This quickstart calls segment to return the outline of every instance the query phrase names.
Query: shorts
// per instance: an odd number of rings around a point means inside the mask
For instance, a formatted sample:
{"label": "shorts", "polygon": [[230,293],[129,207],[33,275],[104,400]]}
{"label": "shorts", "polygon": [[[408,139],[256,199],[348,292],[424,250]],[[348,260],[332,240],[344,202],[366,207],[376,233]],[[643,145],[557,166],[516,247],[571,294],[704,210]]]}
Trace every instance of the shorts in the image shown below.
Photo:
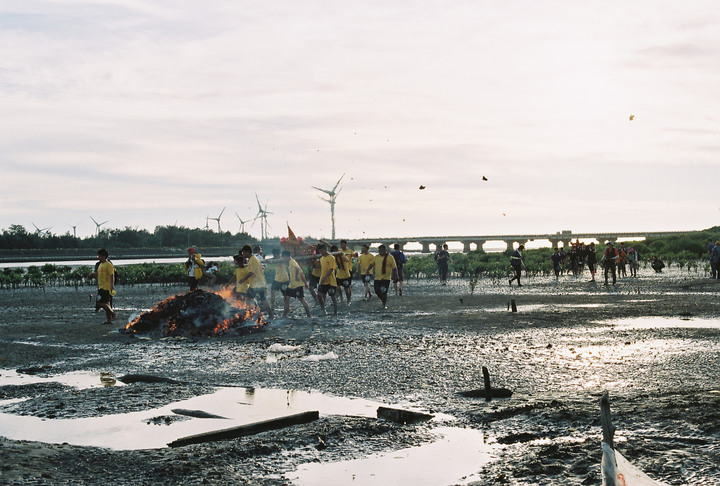
{"label": "shorts", "polygon": [[365,275],[361,275],[361,280],[365,283],[371,283],[373,279],[373,277],[371,274],[367,274]]}
{"label": "shorts", "polygon": [[391,280],[375,280],[374,285],[374,289],[377,295],[385,295],[387,294],[390,287]]}
{"label": "shorts", "polygon": [[288,283],[287,281],[281,281],[283,282],[277,281],[273,281],[271,285],[271,290],[284,292],[287,289]]}
{"label": "shorts", "polygon": [[309,278],[308,284],[310,289],[317,289],[319,284],[320,278],[320,277],[311,274]]}
{"label": "shorts", "polygon": [[287,288],[283,294],[285,297],[292,298],[303,299],[304,297],[304,290],[302,286],[301,287],[291,288]]}
{"label": "shorts", "polygon": [[398,281],[400,282],[404,281],[404,275],[403,266],[399,266],[397,267],[397,271]]}
{"label": "shorts", "polygon": [[332,286],[328,284],[322,284],[318,286],[318,292],[320,293],[327,294],[332,296],[335,295],[336,290],[337,288],[336,286]]}
{"label": "shorts", "polygon": [[352,282],[352,278],[348,276],[348,278],[337,279],[337,286],[340,287],[347,288],[351,286]]}
{"label": "shorts", "polygon": [[109,290],[102,289],[98,289],[98,296],[97,303],[100,304],[111,304],[112,300],[112,297]]}
{"label": "shorts", "polygon": [[249,288],[247,292],[247,297],[251,299],[255,299],[257,302],[261,303],[266,301],[265,290],[264,288]]}

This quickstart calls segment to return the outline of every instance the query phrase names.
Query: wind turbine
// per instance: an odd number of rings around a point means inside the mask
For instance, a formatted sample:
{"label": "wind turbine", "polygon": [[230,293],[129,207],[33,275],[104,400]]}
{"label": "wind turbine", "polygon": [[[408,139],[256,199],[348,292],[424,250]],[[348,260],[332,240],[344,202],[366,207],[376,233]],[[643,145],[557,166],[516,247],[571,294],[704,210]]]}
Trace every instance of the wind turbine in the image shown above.
{"label": "wind turbine", "polygon": [[33,223],[32,223],[36,230],[36,234],[39,235],[43,232],[46,236],[49,235],[49,230],[53,227],[40,228],[36,225]]}
{"label": "wind turbine", "polygon": [[73,230],[73,237],[76,238],[76,229],[80,222],[79,222],[74,225],[69,225]]}
{"label": "wind turbine", "polygon": [[100,227],[105,224],[109,222],[109,221],[106,220],[106,221],[99,223],[91,216],[90,216],[92,221],[95,223],[96,227],[96,236],[98,236],[99,235]]}
{"label": "wind turbine", "polygon": [[218,229],[218,233],[221,233],[220,220],[220,219],[226,208],[224,207],[218,217],[214,218],[207,218],[206,221],[206,226],[207,224],[207,220],[213,220],[217,221]]}
{"label": "wind turbine", "polygon": [[329,203],[331,210],[331,234],[332,232],[331,239],[335,240],[335,227],[334,210],[335,206],[336,198],[342,188],[336,191],[339,185],[345,174],[340,178],[335,185],[332,190],[328,190],[319,188],[315,186],[311,186],[315,189],[325,193],[329,196],[327,199],[320,196],[317,196],[321,199]]}
{"label": "wind turbine", "polygon": [[249,222],[249,220],[243,220],[239,215],[237,212],[235,212],[236,216],[238,219],[240,223],[239,231],[240,233],[244,233],[245,232],[244,227],[245,223]]}
{"label": "wind turbine", "polygon": [[263,209],[256,192],[256,199],[258,206],[258,212],[253,221],[253,225],[256,220],[260,219],[261,227],[261,239],[265,241],[268,237],[267,232],[269,225],[267,222],[267,215],[274,214],[267,211],[267,200]]}

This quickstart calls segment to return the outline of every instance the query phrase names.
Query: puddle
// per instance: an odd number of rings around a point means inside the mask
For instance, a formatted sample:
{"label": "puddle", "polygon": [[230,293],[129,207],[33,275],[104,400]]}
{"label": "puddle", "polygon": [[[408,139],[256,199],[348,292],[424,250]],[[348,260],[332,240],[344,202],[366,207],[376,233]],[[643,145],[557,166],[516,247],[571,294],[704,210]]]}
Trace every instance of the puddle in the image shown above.
{"label": "puddle", "polygon": [[685,318],[683,317],[665,317],[650,316],[646,317],[619,319],[603,322],[603,324],[610,325],[616,328],[629,329],[682,328],[694,328],[698,329],[705,328],[720,328],[720,319]]}
{"label": "puddle", "polygon": [[125,386],[120,382],[116,382],[114,378],[109,374],[105,373],[84,371],[72,372],[59,375],[49,375],[45,373],[51,370],[44,371],[38,374],[28,374],[18,373],[14,370],[0,369],[0,386],[17,385],[26,385],[42,383],[58,383],[67,386],[83,389],[108,386]]}
{"label": "puddle", "polygon": [[[378,407],[385,404],[368,400],[339,397],[294,390],[241,388],[219,388],[216,392],[177,402],[158,408],[136,412],[75,419],[49,419],[5,413],[0,413],[0,428],[3,436],[13,440],[28,440],[51,443],[68,443],[76,445],[102,447],[119,450],[162,448],[172,441],[186,436],[228,428],[287,415],[317,410],[322,415],[346,415],[376,418]],[[195,418],[173,413],[173,409],[198,410],[226,418],[222,419]],[[53,377],[54,381],[69,382],[71,377],[64,375]],[[449,420],[449,416],[440,416],[435,420]]]}
{"label": "puddle", "polygon": [[302,465],[295,472],[285,475],[294,485],[305,486],[333,484],[372,485],[382,484],[399,486],[404,485],[420,486],[424,485],[465,484],[483,479],[477,472],[486,464],[494,459],[492,447],[485,443],[483,433],[479,430],[444,427],[433,430],[440,436],[436,442],[382,454],[377,454],[361,459],[329,463],[310,463]]}

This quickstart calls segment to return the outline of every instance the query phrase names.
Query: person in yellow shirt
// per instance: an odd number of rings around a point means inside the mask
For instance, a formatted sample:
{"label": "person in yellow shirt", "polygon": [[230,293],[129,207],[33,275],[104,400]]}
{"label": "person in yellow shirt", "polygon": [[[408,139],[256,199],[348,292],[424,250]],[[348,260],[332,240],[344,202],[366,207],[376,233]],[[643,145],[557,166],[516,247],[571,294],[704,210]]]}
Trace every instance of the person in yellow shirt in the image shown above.
{"label": "person in yellow shirt", "polygon": [[317,292],[318,287],[321,275],[322,268],[321,268],[319,252],[318,253],[316,249],[315,255],[311,258],[310,263],[312,267],[309,279],[309,289],[312,296],[316,305],[319,305],[319,300]]}
{"label": "person in yellow shirt", "polygon": [[270,262],[274,266],[275,274],[274,279],[271,285],[270,302],[270,306],[274,309],[276,291],[279,291],[283,296],[287,290],[290,279],[288,268],[289,261],[285,258],[281,259],[281,253],[279,248],[274,248],[272,251],[273,258]]}
{"label": "person in yellow shirt", "polygon": [[325,304],[328,293],[330,295],[333,303],[334,313],[337,316],[337,282],[335,274],[337,266],[335,256],[329,253],[325,244],[319,244],[316,250],[320,253],[321,275],[318,288],[318,300],[323,313],[326,315]]}
{"label": "person in yellow shirt", "polygon": [[102,308],[106,314],[106,321],[102,324],[112,324],[112,320],[117,316],[111,306],[112,298],[115,293],[115,272],[113,264],[108,261],[109,253],[105,248],[100,248],[97,253],[99,264],[96,271],[87,275],[88,278],[97,278],[98,282],[98,299],[96,303],[96,308]]}
{"label": "person in yellow shirt", "polygon": [[288,271],[289,281],[287,288],[283,294],[284,298],[284,312],[282,317],[288,317],[288,313],[290,308],[290,298],[297,298],[303,306],[307,317],[311,317],[309,306],[304,297],[303,288],[308,288],[308,284],[305,277],[304,273],[297,262],[291,256],[291,252],[285,249],[282,253],[282,257],[288,259],[287,267]]}
{"label": "person in yellow shirt", "polygon": [[[352,283],[352,272],[353,268],[352,259],[358,256],[356,252],[348,247],[347,240],[340,240],[340,250],[344,254],[338,258],[338,269],[336,275],[338,287],[340,289],[344,289],[345,294],[345,298],[347,305],[351,305]],[[342,300],[342,290],[340,293],[340,297]]]}
{"label": "person in yellow shirt", "polygon": [[188,248],[188,259],[185,263],[186,274],[187,274],[190,291],[194,291],[198,289],[198,283],[204,274],[204,266],[205,264],[200,254],[197,253],[195,248]]}
{"label": "person in yellow shirt", "polygon": [[369,246],[366,244],[362,244],[361,253],[358,258],[358,269],[361,279],[364,284],[364,289],[365,291],[363,300],[366,301],[373,296],[370,288],[370,283],[372,280],[372,264],[375,256],[369,253]]}
{"label": "person in yellow shirt", "polygon": [[249,287],[249,283],[245,278],[250,269],[245,264],[243,255],[236,255],[233,257],[236,268],[234,272],[236,285],[235,288],[235,297],[244,300],[247,298],[247,291]]}
{"label": "person in yellow shirt", "polygon": [[394,257],[388,253],[385,245],[378,246],[378,255],[376,255],[372,264],[374,271],[375,278],[374,287],[376,293],[381,300],[383,309],[387,309],[387,296],[391,281],[394,282],[398,280],[397,266]]}
{"label": "person in yellow shirt", "polygon": [[239,284],[246,282],[250,285],[247,291],[248,299],[254,299],[260,307],[264,307],[270,317],[273,317],[273,310],[270,306],[266,298],[265,293],[267,286],[262,265],[260,261],[252,252],[252,248],[248,245],[244,245],[241,250],[243,258],[247,260],[248,272],[238,283]]}

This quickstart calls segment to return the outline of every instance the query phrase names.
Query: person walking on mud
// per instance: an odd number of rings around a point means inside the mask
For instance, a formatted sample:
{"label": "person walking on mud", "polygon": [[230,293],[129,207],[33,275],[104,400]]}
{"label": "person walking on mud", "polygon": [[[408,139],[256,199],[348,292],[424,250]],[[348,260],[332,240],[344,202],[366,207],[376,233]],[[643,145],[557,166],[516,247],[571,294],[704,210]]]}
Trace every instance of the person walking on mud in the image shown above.
{"label": "person walking on mud", "polygon": [[337,315],[337,308],[338,304],[337,297],[337,282],[335,274],[337,268],[337,264],[335,256],[329,253],[326,244],[318,244],[316,251],[321,255],[320,261],[321,267],[321,275],[318,287],[318,301],[323,314],[327,314],[325,306],[327,295],[330,295],[333,305],[334,315]]}
{"label": "person walking on mud", "polygon": [[595,242],[591,242],[586,249],[586,260],[591,276],[591,282],[595,282],[596,266],[597,262],[597,258],[595,246]]}
{"label": "person walking on mud", "polygon": [[518,287],[522,286],[520,279],[522,270],[524,267],[523,256],[521,252],[526,248],[521,244],[511,255],[510,262],[515,274],[509,281],[510,286],[512,286],[512,281],[517,280]]}
{"label": "person walking on mud", "polygon": [[608,241],[606,245],[607,247],[605,251],[602,259],[604,266],[604,285],[607,286],[608,284],[608,275],[611,271],[612,275],[612,282],[615,286],[617,277],[616,272],[616,263],[619,257],[618,251],[614,247],[614,242]]}
{"label": "person walking on mud", "polygon": [[396,282],[398,278],[397,265],[393,256],[388,253],[385,245],[378,246],[378,255],[375,256],[371,268],[374,272],[375,277],[374,284],[375,293],[380,298],[383,309],[387,309],[387,297],[391,282]]}
{"label": "person walking on mud", "polygon": [[112,297],[115,293],[115,273],[113,264],[108,261],[109,253],[105,248],[100,248],[97,253],[99,264],[96,271],[88,274],[86,278],[97,278],[98,282],[98,299],[96,303],[96,308],[102,308],[106,314],[106,321],[102,324],[112,324],[112,320],[117,316],[111,306]]}
{"label": "person walking on mud", "polygon": [[362,244],[361,253],[358,259],[358,270],[361,279],[364,285],[364,295],[363,300],[366,301],[372,297],[372,293],[370,289],[370,283],[372,280],[371,266],[375,256],[369,253],[369,246],[366,244]]}
{"label": "person walking on mud", "polygon": [[397,267],[398,278],[394,283],[394,289],[395,295],[402,296],[403,292],[403,288],[404,276],[403,267],[407,260],[406,256],[402,251],[399,244],[394,244],[394,250],[390,253],[396,261]]}
{"label": "person walking on mud", "polygon": [[559,280],[559,277],[561,269],[562,260],[563,258],[558,247],[554,247],[554,252],[550,257],[553,267],[556,279],[556,281]]}
{"label": "person walking on mud", "polygon": [[448,244],[443,244],[441,249],[436,253],[436,259],[438,267],[439,274],[439,278],[442,285],[447,285],[447,279],[449,267],[449,263],[453,263],[448,250]]}
{"label": "person walking on mud", "polygon": [[188,278],[189,290],[194,291],[198,289],[198,283],[204,274],[204,266],[205,264],[201,257],[201,255],[196,252],[195,248],[188,248],[188,259],[185,263],[186,274]]}

